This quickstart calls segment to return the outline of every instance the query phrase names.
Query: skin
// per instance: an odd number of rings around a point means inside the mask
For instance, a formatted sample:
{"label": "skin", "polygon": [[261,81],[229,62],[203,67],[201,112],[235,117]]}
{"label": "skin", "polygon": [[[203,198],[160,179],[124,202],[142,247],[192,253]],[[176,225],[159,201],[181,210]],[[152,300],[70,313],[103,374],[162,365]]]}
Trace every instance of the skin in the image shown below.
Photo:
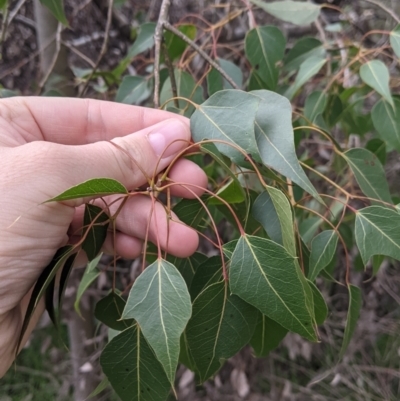
{"label": "skin", "polygon": [[[0,188],[0,378],[4,375],[14,360],[17,343],[31,290],[44,267],[50,262],[57,249],[69,242],[78,242],[84,204],[88,199],[81,199],[57,203],[42,203],[71,187],[89,179],[105,177],[118,180],[131,191],[147,183],[146,179],[163,170],[188,146],[190,139],[189,121],[185,118],[163,111],[94,100],[60,98],[55,99],[30,97],[0,100],[0,157],[1,163]],[[198,236],[195,231],[179,222],[175,215],[169,222],[162,204],[156,204],[153,212],[151,199],[143,194],[129,198],[116,221],[117,234],[114,242],[111,235],[106,239],[104,250],[110,253],[114,252],[126,258],[135,258],[141,254],[143,242],[148,226],[150,239],[175,256],[186,257],[192,254],[198,246]],[[169,177],[172,181],[189,184],[196,195],[201,195],[207,184],[206,176],[199,167],[185,159],[179,159],[171,168]],[[176,186],[170,191],[177,196],[191,198],[195,195],[181,186]],[[43,310],[42,304],[27,331],[23,343],[27,340]],[[110,208],[112,213],[117,209],[117,203]],[[99,206],[105,203],[96,201]],[[107,203],[114,199],[109,197]]]}

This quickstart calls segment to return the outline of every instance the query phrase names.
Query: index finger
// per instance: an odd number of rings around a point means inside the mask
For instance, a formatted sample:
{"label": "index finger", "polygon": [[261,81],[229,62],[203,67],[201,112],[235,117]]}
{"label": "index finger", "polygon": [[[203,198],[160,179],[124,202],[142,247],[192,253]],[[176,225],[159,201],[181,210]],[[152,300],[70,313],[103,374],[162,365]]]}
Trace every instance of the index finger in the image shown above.
{"label": "index finger", "polygon": [[166,111],[148,108],[92,99],[30,97],[15,97],[2,100],[3,105],[9,110],[10,119],[17,123],[19,134],[23,136],[27,143],[36,140],[43,140],[56,143],[70,145],[81,145],[104,140],[110,140],[116,137],[121,137],[146,128],[169,118],[178,118],[189,125],[189,119]]}

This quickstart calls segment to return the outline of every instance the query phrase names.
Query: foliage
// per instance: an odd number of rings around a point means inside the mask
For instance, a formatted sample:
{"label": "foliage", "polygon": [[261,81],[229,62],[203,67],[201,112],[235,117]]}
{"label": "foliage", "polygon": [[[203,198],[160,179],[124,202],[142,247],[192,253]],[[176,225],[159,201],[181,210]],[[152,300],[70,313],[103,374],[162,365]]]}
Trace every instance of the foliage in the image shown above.
{"label": "foliage", "polygon": [[[311,341],[319,341],[319,329],[329,312],[318,286],[320,280],[333,277],[331,267],[336,255],[342,253],[345,266],[341,284],[347,289],[349,299],[348,316],[338,361],[345,353],[355,329],[362,305],[361,290],[352,283],[350,250],[357,253],[367,268],[377,255],[400,260],[400,216],[395,204],[399,202],[386,179],[384,166],[388,150],[400,151],[400,100],[391,87],[391,81],[398,73],[400,25],[383,34],[390,42],[390,47],[372,49],[351,46],[344,58],[335,42],[301,37],[289,50],[284,33],[276,25],[255,26],[246,33],[243,50],[249,70],[234,65],[231,60],[215,56],[216,63],[194,72],[186,66],[197,51],[170,31],[165,32],[164,68],[139,76],[123,76],[128,65],[140,54],[153,50],[156,24],[144,23],[126,56],[111,74],[110,86],[118,82],[116,101],[131,104],[149,104],[152,91],[158,89],[163,108],[189,117],[194,141],[192,158],[206,169],[211,185],[210,192],[200,198],[188,201],[169,198],[168,169],[160,181],[148,176],[149,187],[143,194],[159,202],[158,194],[164,192],[168,198],[166,208],[174,211],[181,220],[212,240],[220,256],[198,254],[183,260],[158,252],[155,259],[150,245],[144,250],[142,271],[125,300],[115,288],[97,304],[96,317],[102,323],[119,332],[104,349],[100,361],[107,378],[122,400],[165,400],[173,387],[176,369],[179,362],[194,371],[200,384],[212,377],[226,360],[250,343],[256,356],[266,356],[291,331]],[[76,307],[83,292],[100,274],[96,267],[109,224],[115,218],[88,201],[84,221],[86,230],[80,243],[60,250],[35,286],[24,325],[25,329],[41,295],[47,293],[47,310],[54,316],[54,277],[57,270],[64,269],[66,281],[72,256],[82,248],[90,261],[80,287]],[[254,5],[283,21],[305,26],[318,20],[323,7],[308,2],[292,1],[270,2],[251,0]],[[133,195],[121,183],[100,177],[73,187],[48,202],[61,201],[84,197],[102,197],[107,204],[107,195],[116,194],[125,199]],[[307,144],[319,143],[329,155],[330,163],[325,165]],[[199,35],[199,27],[186,23],[178,28],[191,41]],[[222,222],[229,227],[230,233],[224,244],[216,223]],[[366,146],[353,148],[351,139],[356,136]],[[154,73],[161,78],[162,88],[154,87]],[[217,67],[234,80],[230,84]],[[390,69],[386,66],[394,60],[396,65]],[[232,89],[234,82],[241,89]]]}

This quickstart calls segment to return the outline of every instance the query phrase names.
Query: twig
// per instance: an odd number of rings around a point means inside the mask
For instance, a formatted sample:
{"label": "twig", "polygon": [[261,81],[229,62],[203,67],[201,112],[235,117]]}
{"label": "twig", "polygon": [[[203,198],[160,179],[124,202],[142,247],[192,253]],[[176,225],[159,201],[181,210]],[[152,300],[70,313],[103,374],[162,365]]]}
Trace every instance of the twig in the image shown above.
{"label": "twig", "polygon": [[25,0],[19,0],[19,1],[14,8],[10,13],[8,24],[11,24],[12,21],[19,11],[22,6],[27,1]]}
{"label": "twig", "polygon": [[6,33],[8,25],[9,7],[9,5],[7,5],[3,16],[2,25],[2,29],[0,37],[1,54],[2,53],[4,41],[5,41]]}
{"label": "twig", "polygon": [[162,47],[165,59],[165,62],[169,73],[171,84],[172,93],[174,98],[174,103],[175,107],[179,108],[179,102],[177,98],[178,96],[177,87],[173,66],[171,60],[168,53],[168,49],[167,48],[164,39],[162,42]]}
{"label": "twig", "polygon": [[398,23],[400,23],[400,17],[391,9],[387,7],[383,4],[380,2],[376,0],[363,0],[369,3],[373,4],[379,7],[387,13]]}
{"label": "twig", "polygon": [[66,41],[62,41],[61,44],[63,45],[73,52],[81,58],[86,62],[93,68],[95,67],[95,63],[88,57],[73,46],[68,42]]}
{"label": "twig", "polygon": [[86,81],[86,82],[80,93],[78,97],[80,97],[84,96],[89,85],[90,81],[93,77],[102,59],[106,52],[108,44],[109,35],[112,23],[113,8],[114,0],[109,0],[107,18],[105,33],[105,34],[101,50],[98,58],[95,64],[95,65]]}
{"label": "twig", "polygon": [[232,87],[236,89],[240,89],[238,85],[234,81],[218,64],[215,60],[214,60],[206,53],[195,43],[189,38],[180,31],[170,24],[169,22],[165,21],[164,24],[164,28],[168,30],[180,38],[184,41],[196,51],[201,56],[215,69],[227,80]]}
{"label": "twig", "polygon": [[154,107],[159,109],[160,105],[160,101],[159,97],[160,89],[160,64],[161,46],[163,38],[163,30],[168,16],[170,4],[170,0],[163,0],[161,5],[159,17],[156,25],[154,38],[155,42],[155,48],[154,71]]}
{"label": "twig", "polygon": [[56,46],[52,61],[45,75],[40,82],[37,90],[38,94],[40,94],[42,90],[50,76],[57,62],[58,57],[61,49],[61,33],[63,29],[63,25],[59,22],[57,28],[55,40],[56,42]]}

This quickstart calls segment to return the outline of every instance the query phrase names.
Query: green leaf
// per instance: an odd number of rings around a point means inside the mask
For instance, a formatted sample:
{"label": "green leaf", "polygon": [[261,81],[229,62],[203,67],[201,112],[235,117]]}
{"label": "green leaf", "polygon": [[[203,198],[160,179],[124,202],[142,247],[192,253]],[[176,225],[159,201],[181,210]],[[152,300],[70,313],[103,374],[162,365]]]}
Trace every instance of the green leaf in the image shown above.
{"label": "green leaf", "polygon": [[[48,306],[48,296],[46,290],[46,297],[45,301],[46,305],[46,310],[48,311],[49,315],[53,322],[57,330],[59,330],[61,326],[61,319],[62,307],[65,293],[68,281],[73,268],[74,263],[78,253],[74,253],[66,261],[62,269],[59,281],[58,290],[58,304],[55,313],[50,311],[47,306]],[[55,285],[56,278],[55,276],[52,281]],[[52,315],[55,316],[55,321],[52,317]],[[50,284],[49,288],[54,284]]]}
{"label": "green leaf", "polygon": [[98,301],[95,307],[94,314],[97,319],[108,327],[118,331],[122,331],[134,324],[134,319],[121,320],[122,313],[126,304],[125,300],[118,295],[114,292],[110,292],[107,296]]}
{"label": "green leaf", "polygon": [[364,264],[365,266],[372,255],[383,255],[391,257],[400,261],[400,215],[394,210],[378,206],[371,206],[360,210],[356,212],[355,231],[356,242],[360,252]]}
{"label": "green leaf", "polygon": [[115,194],[127,194],[128,192],[126,188],[122,184],[117,181],[113,179],[105,178],[98,178],[89,180],[77,185],[70,188],[58,195],[50,199],[45,202],[62,201],[92,196],[100,197],[101,196]]}
{"label": "green leaf", "polygon": [[394,108],[393,98],[390,91],[389,82],[390,78],[389,71],[387,67],[382,61],[378,60],[372,60],[367,63],[362,65],[360,69],[360,76],[363,81],[377,92]]}
{"label": "green leaf", "polygon": [[137,105],[141,104],[144,101],[149,98],[152,92],[150,87],[149,82],[146,78],[138,76],[125,76],[122,81],[118,89],[116,96],[115,101],[126,104]]}
{"label": "green leaf", "polygon": [[200,145],[201,151],[209,155],[223,168],[225,173],[226,173],[231,177],[232,181],[236,182],[235,187],[238,192],[239,192],[238,197],[246,201],[247,205],[247,195],[245,190],[239,181],[237,175],[233,172],[231,167],[226,163],[223,157],[216,146],[212,143],[205,143]]}
{"label": "green leaf", "polygon": [[107,388],[110,384],[109,380],[105,377],[99,384],[89,395],[85,400],[85,401],[89,400],[99,394]]}
{"label": "green leaf", "polygon": [[311,290],[297,263],[297,259],[292,256],[280,245],[269,240],[247,235],[240,238],[233,253],[229,272],[231,291],[247,302],[256,307],[264,314],[289,330],[297,333],[312,341],[316,341],[317,337],[314,326],[314,315],[313,298]]}
{"label": "green leaf", "polygon": [[7,6],[8,6],[8,0],[0,0],[0,11],[5,11]]}
{"label": "green leaf", "polygon": [[223,278],[222,273],[222,264],[220,256],[213,256],[204,261],[198,268],[193,278],[192,283],[190,289],[190,293],[192,301],[207,287],[217,282],[221,282]]}
{"label": "green leaf", "polygon": [[88,263],[83,276],[80,282],[77,290],[76,299],[74,303],[74,308],[80,317],[81,315],[79,303],[84,293],[91,284],[98,278],[101,273],[97,268],[97,266],[103,254],[99,254],[95,259]]}
{"label": "green leaf", "polygon": [[[221,90],[226,89],[232,89],[231,84],[223,78],[221,74],[216,70],[213,67],[207,76],[207,89],[209,96]],[[230,61],[219,58],[215,60],[225,72],[229,76],[230,76],[240,89],[243,84],[243,74],[239,67]]]}
{"label": "green leaf", "polygon": [[339,356],[339,360],[343,357],[353,335],[356,327],[360,312],[362,304],[362,299],[361,290],[357,287],[353,285],[348,285],[349,295],[349,306],[343,341]]}
{"label": "green leaf", "polygon": [[329,127],[331,127],[335,126],[338,122],[341,116],[344,109],[344,107],[341,99],[338,95],[334,94],[331,94],[328,99],[328,104],[326,108],[325,109],[324,118],[327,123]]}
{"label": "green leaf", "polygon": [[394,97],[394,104],[395,108],[390,107],[389,104],[382,99],[377,103],[372,110],[372,118],[373,124],[375,128],[378,132],[380,137],[388,144],[399,152],[400,152],[400,97]]}
{"label": "green leaf", "polygon": [[320,14],[321,6],[307,2],[286,0],[282,1],[277,1],[265,3],[265,2],[258,0],[251,0],[251,2],[275,17],[283,21],[302,26],[311,24],[317,20]]}
{"label": "green leaf", "polygon": [[366,144],[365,148],[374,154],[378,158],[382,165],[385,165],[386,161],[386,146],[385,142],[378,138],[374,138],[370,140]]}
{"label": "green leaf", "polygon": [[184,259],[168,256],[167,260],[173,264],[178,269],[185,281],[188,288],[190,288],[192,281],[197,270],[200,265],[205,262],[209,258],[207,256],[199,252],[197,252],[191,256],[187,258],[182,258]]}
{"label": "green leaf", "polygon": [[292,110],[290,102],[284,97],[273,92],[263,90],[251,92],[257,97],[260,98],[260,102],[257,113],[255,123],[255,132],[258,149],[264,164],[290,179],[323,203],[318,193],[302,169],[299,163],[295,152],[293,128],[291,122]]}
{"label": "green leaf", "polygon": [[286,335],[289,331],[283,327],[275,321],[262,314],[259,311],[259,317],[257,323],[257,325],[250,343],[257,357],[266,357],[272,350],[276,348]]}
{"label": "green leaf", "polygon": [[289,254],[296,257],[296,247],[294,233],[293,217],[290,203],[284,194],[278,189],[271,187],[267,187],[267,190],[260,194],[254,203],[252,209],[252,213],[255,219],[260,222],[270,238],[274,241],[284,246]]}
{"label": "green leaf", "polygon": [[195,365],[195,370],[202,382],[214,375],[220,368],[223,362],[234,355],[250,341],[256,324],[257,312],[254,308],[235,295],[231,295],[226,282],[222,281],[213,284],[202,291],[195,300],[193,304],[193,313],[186,330],[186,335],[190,353]]}
{"label": "green leaf", "polygon": [[336,251],[338,239],[337,233],[332,230],[326,230],[317,235],[311,242],[311,252],[310,256],[308,277],[310,281],[314,281],[318,275],[331,261]]}
{"label": "green leaf", "polygon": [[141,24],[139,33],[135,41],[128,51],[128,55],[129,59],[133,58],[137,55],[147,50],[148,50],[154,46],[154,37],[156,24],[152,22]]}
{"label": "green leaf", "polygon": [[[180,57],[183,53],[187,46],[187,43],[177,36],[170,31],[166,31],[164,34],[165,44],[167,48],[168,53],[171,60],[172,61]],[[190,39],[193,40],[195,39],[197,33],[197,29],[195,25],[191,24],[178,25],[177,29]]]}
{"label": "green leaf", "polygon": [[41,4],[42,4],[46,7],[47,7],[57,20],[63,24],[63,25],[68,26],[68,21],[65,15],[64,10],[63,0],[40,0]]}
{"label": "green leaf", "polygon": [[[174,73],[176,82],[177,96],[189,99],[196,104],[201,104],[204,100],[201,86],[198,85],[194,78],[190,74],[186,72],[181,69],[175,69]],[[172,89],[170,76],[168,77],[164,83],[160,95],[160,103],[164,105],[167,101],[171,101],[174,96]],[[179,110],[184,111],[185,109],[189,117],[193,112],[194,108],[193,105],[182,99],[178,100],[179,106]]]}
{"label": "green leaf", "polygon": [[396,27],[390,34],[390,43],[392,47],[394,52],[399,59],[400,57],[400,24],[396,26]]}
{"label": "green leaf", "polygon": [[315,91],[308,96],[305,103],[304,111],[304,115],[311,123],[315,123],[316,118],[324,112],[327,105],[327,96],[325,92],[319,91]]}
{"label": "green leaf", "polygon": [[216,194],[221,200],[216,197],[211,197],[207,204],[225,204],[221,201],[224,200],[231,204],[241,203],[245,201],[246,197],[245,196],[243,187],[240,184],[237,179],[235,180],[231,180],[226,183],[223,187],[218,190]]}
{"label": "green leaf", "polygon": [[305,37],[298,40],[285,56],[283,62],[284,60],[284,69],[288,71],[295,71],[299,69],[301,64],[306,60],[312,57],[318,57],[325,58],[325,50],[323,46],[322,42],[315,38],[311,37]]}
{"label": "green leaf", "polygon": [[16,349],[19,350],[20,345],[30,321],[35,312],[39,302],[47,289],[52,282],[57,272],[64,264],[74,251],[75,247],[71,245],[67,245],[58,249],[50,263],[45,267],[36,282],[31,294],[20,332]]}
{"label": "green leaf", "polygon": [[85,204],[84,223],[84,229],[88,230],[88,232],[85,231],[86,238],[84,240],[82,244],[82,248],[85,252],[87,256],[89,261],[93,260],[100,252],[106,238],[109,224],[109,217],[105,211],[101,208],[95,205],[89,204]]}
{"label": "green leaf", "polygon": [[271,26],[265,26],[261,27],[257,27],[251,30],[246,34],[245,43],[245,48],[246,56],[252,66],[257,72],[262,80],[267,84],[268,89],[275,90],[278,82],[278,71],[277,63],[283,58],[286,44],[286,40],[282,33],[277,27]]}
{"label": "green leaf", "polygon": [[327,317],[328,313],[328,308],[324,299],[321,293],[314,283],[308,280],[307,281],[312,291],[313,295],[314,308],[315,316],[315,322],[318,326],[319,325],[323,324]]}
{"label": "green leaf", "polygon": [[305,84],[314,76],[318,73],[325,64],[327,60],[326,58],[319,56],[311,56],[304,61],[300,66],[299,70],[294,82],[288,89],[285,93],[285,95],[290,101],[300,88]]}
{"label": "green leaf", "polygon": [[299,232],[301,237],[306,244],[310,243],[310,242],[316,233],[319,227],[323,221],[322,219],[316,216],[312,216],[302,221],[299,226]]}
{"label": "green leaf", "polygon": [[173,384],[176,368],[178,363],[180,344],[180,337],[191,315],[191,305],[190,298],[185,281],[175,266],[164,260],[159,259],[144,270],[135,282],[130,292],[126,306],[123,313],[122,319],[132,318],[137,321],[145,337],[163,366],[169,380]]}
{"label": "green leaf", "polygon": [[134,325],[113,338],[104,349],[100,358],[100,363],[105,374],[109,380],[112,386],[122,401],[165,401],[170,391],[170,384],[161,364],[157,359],[141,332],[137,325]]}
{"label": "green leaf", "polygon": [[[195,142],[199,142],[205,139],[222,141],[239,146],[244,152],[252,154],[254,158],[258,153],[256,142],[254,136],[254,119],[260,99],[257,97],[245,92],[237,90],[224,90],[216,93],[199,106],[193,114],[191,118],[191,126],[192,136]],[[227,156],[239,165],[243,165],[245,156],[231,146],[223,143],[215,142],[215,145],[220,152]]]}
{"label": "green leaf", "polygon": [[[354,148],[345,152],[343,156],[348,163],[361,189],[366,196],[375,199],[381,200],[390,204],[392,203],[389,187],[385,176],[385,172],[378,158],[372,153],[369,150],[361,148]],[[376,203],[383,204],[380,202],[374,202]]]}
{"label": "green leaf", "polygon": [[175,205],[173,210],[177,215],[182,222],[191,227],[197,227],[206,214],[206,212],[202,204],[196,199],[183,199]]}

